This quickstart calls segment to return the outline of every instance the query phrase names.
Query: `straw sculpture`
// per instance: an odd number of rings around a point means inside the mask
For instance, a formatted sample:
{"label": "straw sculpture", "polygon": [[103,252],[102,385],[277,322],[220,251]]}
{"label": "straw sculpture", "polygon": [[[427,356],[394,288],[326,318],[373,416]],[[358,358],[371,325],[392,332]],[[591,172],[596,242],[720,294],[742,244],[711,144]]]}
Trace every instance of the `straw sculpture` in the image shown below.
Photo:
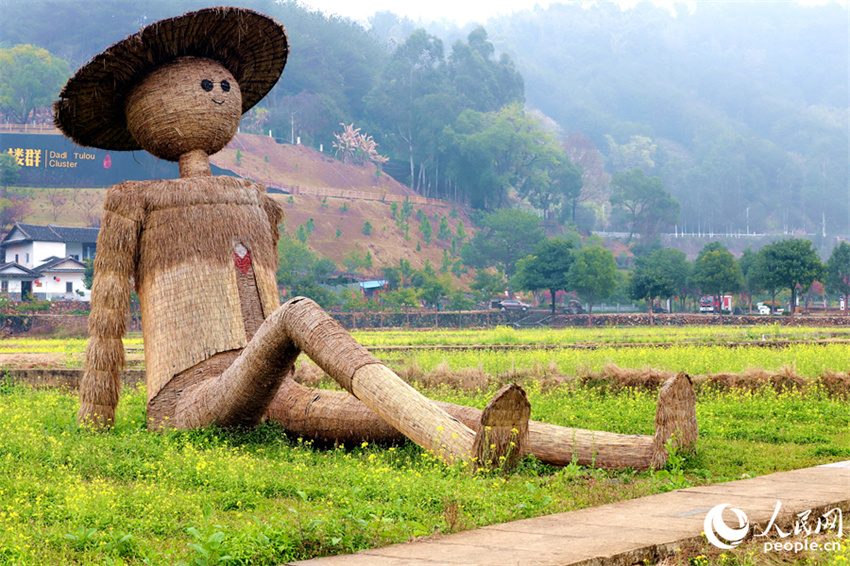
{"label": "straw sculpture", "polygon": [[[534,421],[528,421],[527,451],[546,464],[564,466],[573,463],[607,469],[630,468],[640,470],[663,467],[667,459],[665,445],[669,439],[675,438],[676,446],[683,449],[693,448],[697,438],[695,411],[695,397],[690,379],[685,373],[666,379],[659,394],[655,420],[656,435],[632,435],[565,427]],[[341,392],[308,388],[287,377],[269,408],[268,417],[284,426],[289,434],[313,440],[323,444],[356,444],[363,441],[392,444],[403,441],[404,437],[357,399]],[[483,412],[479,409],[436,401],[436,405],[477,433],[481,425]]]}
{"label": "straw sculpture", "polygon": [[[524,392],[516,385],[501,390],[483,412],[437,404],[422,396],[359,345],[341,326],[311,300],[299,296],[280,306],[276,281],[278,228],[284,213],[261,185],[250,180],[211,176],[209,157],[233,139],[241,116],[271,90],[284,68],[289,51],[284,28],[266,16],[241,8],[211,8],[157,22],[113,46],[84,66],[68,81],[54,107],[56,125],[77,144],[115,150],[143,149],[162,159],[179,162],[180,179],[119,183],[108,190],[96,257],[85,374],[80,387],[79,422],[101,427],[113,424],[125,354],[122,345],[132,284],[139,296],[145,347],[148,423],[150,429],[256,425],[266,413],[281,421],[298,418],[289,403],[287,381],[299,353],[304,352],[348,392],[315,415],[321,420],[307,436],[332,437],[358,424],[336,408],[356,402],[358,418],[366,415],[378,429],[403,435],[447,462],[467,462],[473,467],[511,466],[527,452],[560,452],[547,458],[565,463],[584,448],[571,444],[582,435],[568,429],[537,424],[543,435],[528,425],[530,409]],[[663,430],[668,432],[678,421],[666,418]],[[535,447],[535,439],[555,446]],[[368,438],[371,432],[359,430],[360,438]],[[455,417],[444,409],[465,414]]]}
{"label": "straw sculpture", "polygon": [[131,280],[140,298],[146,356],[149,427],[251,426],[261,419],[302,350],[344,387],[407,437],[449,462],[471,461],[475,433],[415,391],[360,346],[337,323],[309,299],[297,298],[280,307],[276,283],[276,245],[282,210],[259,185],[248,180],[211,176],[208,156],[224,147],[236,133],[241,114],[257,103],[278,80],[289,51],[284,28],[266,16],[239,8],[215,8],[190,13],[150,25],[100,54],[70,78],[54,107],[56,124],[78,144],[118,150],[143,149],[160,158],[180,163],[180,179],[123,183],[109,188],[96,259],[86,369],[80,390],[79,421],[105,427],[113,423],[124,359],[121,340],[128,311]]}

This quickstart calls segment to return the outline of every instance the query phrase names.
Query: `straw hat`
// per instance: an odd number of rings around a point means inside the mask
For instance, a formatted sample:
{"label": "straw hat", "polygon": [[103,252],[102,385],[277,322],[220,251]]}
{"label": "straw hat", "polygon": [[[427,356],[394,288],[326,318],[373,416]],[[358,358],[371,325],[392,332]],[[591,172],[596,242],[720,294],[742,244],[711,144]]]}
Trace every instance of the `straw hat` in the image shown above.
{"label": "straw hat", "polygon": [[112,150],[137,150],[142,148],[128,130],[125,115],[125,98],[131,89],[150,72],[179,57],[190,56],[214,59],[231,72],[240,86],[242,98],[242,113],[246,112],[264,97],[281,76],[288,54],[288,45],[284,28],[269,17],[244,8],[223,7],[204,9],[154,23],[105,50],[80,69],[66,84],[54,105],[55,125],[79,145]]}

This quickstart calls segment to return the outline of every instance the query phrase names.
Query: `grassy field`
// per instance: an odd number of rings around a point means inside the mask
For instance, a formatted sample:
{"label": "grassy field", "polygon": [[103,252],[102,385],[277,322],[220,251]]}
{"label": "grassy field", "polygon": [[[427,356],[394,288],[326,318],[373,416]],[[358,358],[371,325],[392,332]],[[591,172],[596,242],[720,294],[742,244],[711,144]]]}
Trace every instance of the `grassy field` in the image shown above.
{"label": "grassy field", "polygon": [[[573,465],[558,470],[527,458],[517,471],[472,474],[440,464],[413,444],[393,447],[363,445],[353,449],[318,449],[269,423],[251,431],[230,432],[218,430],[155,434],[145,431],[145,392],[143,387],[123,392],[115,429],[106,434],[78,429],[73,421],[78,404],[72,392],[31,390],[17,384],[0,386],[0,564],[279,564],[291,560],[341,553],[500,522],[575,509],[669,490],[850,459],[850,413],[846,399],[828,393],[816,380],[803,389],[781,390],[768,386],[749,390],[700,388],[696,407],[701,436],[695,453],[673,458],[666,472],[600,471]],[[532,418],[563,425],[625,433],[652,434],[656,392],[642,388],[603,388],[577,380],[552,382],[550,373],[568,372],[568,361],[552,357],[557,350],[540,348],[521,352],[472,351],[476,358],[451,358],[469,352],[436,350],[440,358],[405,360],[403,366],[419,365],[423,372],[502,371],[520,373],[532,403]],[[703,328],[674,334],[682,346],[644,349],[671,358],[629,358],[615,363],[666,364],[673,372],[690,359],[703,355],[705,368],[716,369],[708,360],[721,359],[725,367],[745,352],[791,352],[767,364],[792,365],[806,357],[807,348],[818,348],[807,363],[796,363],[798,371],[847,371],[846,346],[798,345],[780,349],[694,347]],[[483,408],[501,380],[482,381],[472,388],[423,379],[416,384],[430,397]],[[685,549],[675,558],[677,564],[769,564],[749,546],[722,554],[701,548]],[[85,343],[30,341],[0,342],[0,351],[44,351],[76,356]],[[780,559],[782,563],[846,564],[847,553],[838,552]],[[376,349],[390,341],[399,347],[396,334],[358,333],[358,338]],[[463,343],[465,333],[430,338],[433,344]],[[611,356],[645,348],[639,347],[579,351],[585,357],[602,350]],[[610,332],[609,342],[626,344],[634,334]],[[521,343],[540,343],[540,337],[511,330]],[[135,336],[124,343],[130,351],[142,348]],[[809,333],[797,328],[797,339],[809,339],[822,328]],[[597,340],[577,333],[573,343]],[[405,357],[430,353],[413,349]],[[641,334],[641,344],[655,333]]]}

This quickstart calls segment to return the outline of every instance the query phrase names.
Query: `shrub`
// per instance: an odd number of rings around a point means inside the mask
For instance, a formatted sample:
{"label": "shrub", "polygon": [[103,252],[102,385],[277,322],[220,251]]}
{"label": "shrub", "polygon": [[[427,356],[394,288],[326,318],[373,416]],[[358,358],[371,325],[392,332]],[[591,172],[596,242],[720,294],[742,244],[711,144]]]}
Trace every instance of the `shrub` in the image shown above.
{"label": "shrub", "polygon": [[19,312],[41,312],[50,310],[51,302],[46,300],[44,301],[35,300],[28,302],[23,302],[16,306],[16,310]]}

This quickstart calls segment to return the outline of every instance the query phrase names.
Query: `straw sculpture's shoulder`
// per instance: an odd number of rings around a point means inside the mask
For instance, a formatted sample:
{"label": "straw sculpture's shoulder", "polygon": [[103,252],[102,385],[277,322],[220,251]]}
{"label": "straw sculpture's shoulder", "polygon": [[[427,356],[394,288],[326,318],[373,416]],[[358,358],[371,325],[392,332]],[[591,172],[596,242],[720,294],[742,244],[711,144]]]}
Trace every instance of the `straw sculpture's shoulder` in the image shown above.
{"label": "straw sculpture's shoulder", "polygon": [[144,199],[145,187],[155,182],[126,181],[122,183],[109,187],[103,206],[104,210],[106,214],[116,214],[124,218],[137,222],[142,221],[144,212]]}

